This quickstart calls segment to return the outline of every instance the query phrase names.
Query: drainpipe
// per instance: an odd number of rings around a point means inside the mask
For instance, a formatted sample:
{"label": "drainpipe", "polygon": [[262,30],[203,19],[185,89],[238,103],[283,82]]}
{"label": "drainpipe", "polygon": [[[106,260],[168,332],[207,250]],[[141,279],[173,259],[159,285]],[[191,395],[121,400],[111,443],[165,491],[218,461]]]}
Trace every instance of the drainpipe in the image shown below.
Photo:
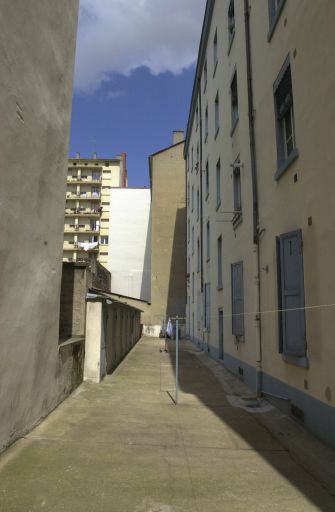
{"label": "drainpipe", "polygon": [[248,104],[249,133],[251,165],[252,185],[253,209],[253,258],[254,290],[254,302],[256,313],[254,320],[255,322],[255,334],[256,352],[255,356],[256,362],[256,388],[257,396],[261,396],[262,384],[262,350],[261,329],[260,306],[260,270],[259,247],[259,222],[258,199],[257,174],[255,134],[254,127],[255,119],[254,115],[253,94],[252,74],[251,53],[250,22],[250,11],[249,0],[244,0],[245,31],[246,37],[246,54],[247,76]]}
{"label": "drainpipe", "polygon": [[204,339],[203,318],[204,314],[203,309],[204,300],[203,302],[203,241],[203,202],[202,179],[203,170],[202,165],[202,113],[201,90],[201,83],[200,78],[198,78],[199,96],[199,144],[200,148],[199,159],[199,180],[200,210],[200,271],[201,287],[202,309],[201,307],[202,315],[201,329],[202,337],[202,348],[204,345]]}

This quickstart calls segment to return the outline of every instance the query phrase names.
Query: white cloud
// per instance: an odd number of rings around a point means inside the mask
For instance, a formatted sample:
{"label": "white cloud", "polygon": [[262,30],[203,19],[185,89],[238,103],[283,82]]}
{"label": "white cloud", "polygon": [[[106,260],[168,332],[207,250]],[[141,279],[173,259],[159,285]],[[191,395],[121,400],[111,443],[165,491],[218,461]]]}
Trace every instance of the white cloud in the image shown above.
{"label": "white cloud", "polygon": [[147,66],[154,75],[167,71],[177,74],[192,65],[196,59],[205,5],[205,0],[81,0],[75,75],[75,85],[77,89],[87,92],[97,89],[103,80],[108,80],[113,73],[128,75],[138,67]]}

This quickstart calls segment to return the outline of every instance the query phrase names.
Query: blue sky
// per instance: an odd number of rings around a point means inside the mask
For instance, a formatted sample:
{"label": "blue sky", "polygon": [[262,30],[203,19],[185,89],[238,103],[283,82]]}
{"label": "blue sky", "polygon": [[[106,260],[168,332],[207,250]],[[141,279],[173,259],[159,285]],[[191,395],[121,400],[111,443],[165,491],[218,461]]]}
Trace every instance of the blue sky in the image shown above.
{"label": "blue sky", "polygon": [[73,157],[78,150],[83,157],[90,157],[94,150],[103,157],[110,157],[125,151],[127,155],[127,166],[130,186],[148,186],[148,155],[171,144],[173,129],[185,129],[186,125],[195,69],[195,63],[200,36],[205,0],[81,0],[81,7],[78,31],[75,78],[69,154]]}

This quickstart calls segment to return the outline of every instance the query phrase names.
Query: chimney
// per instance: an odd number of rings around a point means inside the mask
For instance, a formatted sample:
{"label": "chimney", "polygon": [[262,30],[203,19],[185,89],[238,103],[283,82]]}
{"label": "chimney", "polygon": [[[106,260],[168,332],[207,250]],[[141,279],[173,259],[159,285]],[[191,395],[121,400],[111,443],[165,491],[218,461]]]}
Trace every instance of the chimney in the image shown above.
{"label": "chimney", "polygon": [[76,159],[80,159],[80,154],[78,151],[76,154]]}
{"label": "chimney", "polygon": [[184,131],[182,130],[174,130],[173,133],[173,145],[177,144],[178,143],[183,141],[184,139]]}
{"label": "chimney", "polygon": [[126,188],[128,185],[128,181],[126,163],[126,154],[124,151],[121,156],[122,162],[122,171],[121,182],[121,186],[122,188]]}
{"label": "chimney", "polygon": [[97,152],[93,152],[93,159],[97,159]]}

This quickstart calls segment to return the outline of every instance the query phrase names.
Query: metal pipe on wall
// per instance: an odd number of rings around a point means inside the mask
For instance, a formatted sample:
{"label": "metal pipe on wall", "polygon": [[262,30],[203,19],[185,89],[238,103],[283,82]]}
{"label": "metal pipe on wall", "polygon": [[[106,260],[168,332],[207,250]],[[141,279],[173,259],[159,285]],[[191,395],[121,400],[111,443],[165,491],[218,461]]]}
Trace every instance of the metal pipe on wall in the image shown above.
{"label": "metal pipe on wall", "polygon": [[244,0],[245,31],[246,39],[246,55],[247,77],[248,103],[249,134],[251,166],[253,206],[253,276],[254,286],[255,320],[255,337],[256,349],[255,354],[256,376],[256,388],[257,396],[261,396],[262,382],[262,350],[261,327],[261,321],[260,312],[261,308],[260,291],[260,271],[259,248],[259,221],[258,198],[257,175],[256,150],[254,126],[255,121],[253,99],[252,69],[251,54],[250,17],[250,9],[249,0]]}

